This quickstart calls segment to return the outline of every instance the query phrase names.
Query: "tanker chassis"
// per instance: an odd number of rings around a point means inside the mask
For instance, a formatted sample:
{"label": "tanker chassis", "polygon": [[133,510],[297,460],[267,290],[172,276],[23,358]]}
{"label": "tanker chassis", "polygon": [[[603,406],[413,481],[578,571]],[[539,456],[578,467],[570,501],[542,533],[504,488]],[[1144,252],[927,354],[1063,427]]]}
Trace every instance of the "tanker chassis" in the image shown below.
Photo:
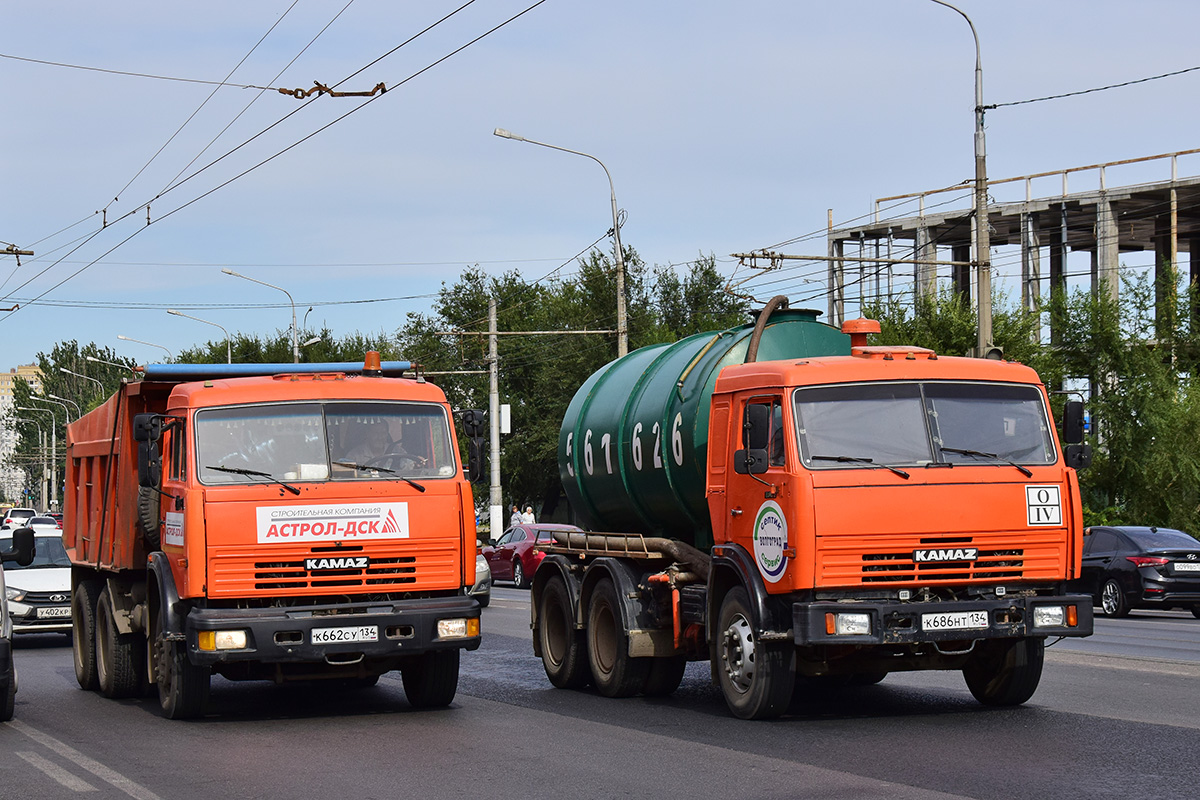
{"label": "tanker chassis", "polygon": [[1065,594],[1064,583],[1080,573],[1082,517],[1076,471],[1091,459],[1083,440],[1082,405],[1071,401],[1064,410],[1065,450],[1059,444],[1045,389],[1033,370],[1015,363],[948,357],[917,347],[867,347],[866,333],[879,331],[873,320],[850,320],[840,332],[776,298],[753,325],[638,350],[598,371],[576,393],[560,431],[560,472],[569,500],[591,532],[557,534],[533,580],[531,612],[534,649],[555,687],[576,689],[591,683],[603,696],[666,695],[677,689],[688,661],[707,660],[732,714],[744,719],[771,718],[787,712],[796,685],[813,679],[872,685],[896,670],[960,670],[971,693],[985,705],[1017,705],[1031,698],[1040,680],[1047,638],[1092,634],[1092,598]]}

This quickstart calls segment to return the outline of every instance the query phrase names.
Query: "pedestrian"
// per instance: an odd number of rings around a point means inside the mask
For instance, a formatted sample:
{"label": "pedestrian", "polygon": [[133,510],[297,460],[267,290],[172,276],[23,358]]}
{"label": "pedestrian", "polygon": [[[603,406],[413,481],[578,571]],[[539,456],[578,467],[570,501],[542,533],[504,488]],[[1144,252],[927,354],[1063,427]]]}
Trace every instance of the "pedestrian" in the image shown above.
{"label": "pedestrian", "polygon": [[512,512],[509,523],[510,527],[521,524],[522,520],[522,515],[517,505],[512,505]]}
{"label": "pedestrian", "polygon": [[527,506],[524,513],[521,516],[521,522],[525,524],[531,524],[535,522],[535,517],[531,506]]}

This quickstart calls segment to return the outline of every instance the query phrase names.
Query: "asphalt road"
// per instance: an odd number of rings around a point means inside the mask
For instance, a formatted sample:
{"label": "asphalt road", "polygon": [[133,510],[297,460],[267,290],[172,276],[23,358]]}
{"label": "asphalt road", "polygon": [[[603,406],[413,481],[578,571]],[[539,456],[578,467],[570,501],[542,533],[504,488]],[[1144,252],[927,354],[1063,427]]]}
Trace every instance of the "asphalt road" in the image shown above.
{"label": "asphalt road", "polygon": [[906,798],[1195,798],[1195,755],[1200,749],[1200,622],[1187,614],[1154,612],[1120,620],[1099,620],[1092,640],[1058,642],[1049,650],[1042,684],[1031,702],[1017,709],[987,709],[974,702],[958,673],[893,674],[876,687],[810,689],[797,698],[788,717],[764,723],[730,718],[704,664],[692,664],[679,691],[670,698],[615,700],[551,688],[532,652],[528,633],[528,592],[500,587],[484,615],[485,641],[479,652],[464,655],[458,695],[450,709],[416,712],[407,705],[398,676],[385,676],[373,690],[215,681],[210,714],[190,723],[163,720],[151,700],[110,701],[76,688],[66,638],[58,635],[18,638],[16,653],[21,685],[14,722],[0,724],[0,798],[125,798],[187,800],[194,798],[563,798],[567,797]]}

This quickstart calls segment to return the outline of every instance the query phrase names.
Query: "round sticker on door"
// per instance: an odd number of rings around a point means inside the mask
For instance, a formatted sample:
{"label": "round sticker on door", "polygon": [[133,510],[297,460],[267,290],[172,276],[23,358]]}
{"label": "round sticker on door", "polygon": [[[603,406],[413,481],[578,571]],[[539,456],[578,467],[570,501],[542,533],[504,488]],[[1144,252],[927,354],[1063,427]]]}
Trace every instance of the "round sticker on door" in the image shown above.
{"label": "round sticker on door", "polygon": [[761,506],[757,514],[753,528],[754,550],[755,559],[765,580],[774,584],[781,578],[786,568],[787,530],[786,520],[780,506],[771,500]]}

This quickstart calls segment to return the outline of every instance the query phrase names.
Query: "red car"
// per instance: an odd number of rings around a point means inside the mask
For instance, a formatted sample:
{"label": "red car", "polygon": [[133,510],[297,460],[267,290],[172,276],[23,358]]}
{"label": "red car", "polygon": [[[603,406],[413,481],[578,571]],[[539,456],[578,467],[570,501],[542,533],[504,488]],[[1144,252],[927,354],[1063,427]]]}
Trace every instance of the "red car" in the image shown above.
{"label": "red car", "polygon": [[537,546],[553,543],[553,531],[578,531],[582,529],[572,525],[547,523],[543,524],[531,523],[511,526],[495,544],[483,547],[482,554],[489,564],[493,580],[512,580],[518,588],[527,588],[533,575],[544,556]]}

